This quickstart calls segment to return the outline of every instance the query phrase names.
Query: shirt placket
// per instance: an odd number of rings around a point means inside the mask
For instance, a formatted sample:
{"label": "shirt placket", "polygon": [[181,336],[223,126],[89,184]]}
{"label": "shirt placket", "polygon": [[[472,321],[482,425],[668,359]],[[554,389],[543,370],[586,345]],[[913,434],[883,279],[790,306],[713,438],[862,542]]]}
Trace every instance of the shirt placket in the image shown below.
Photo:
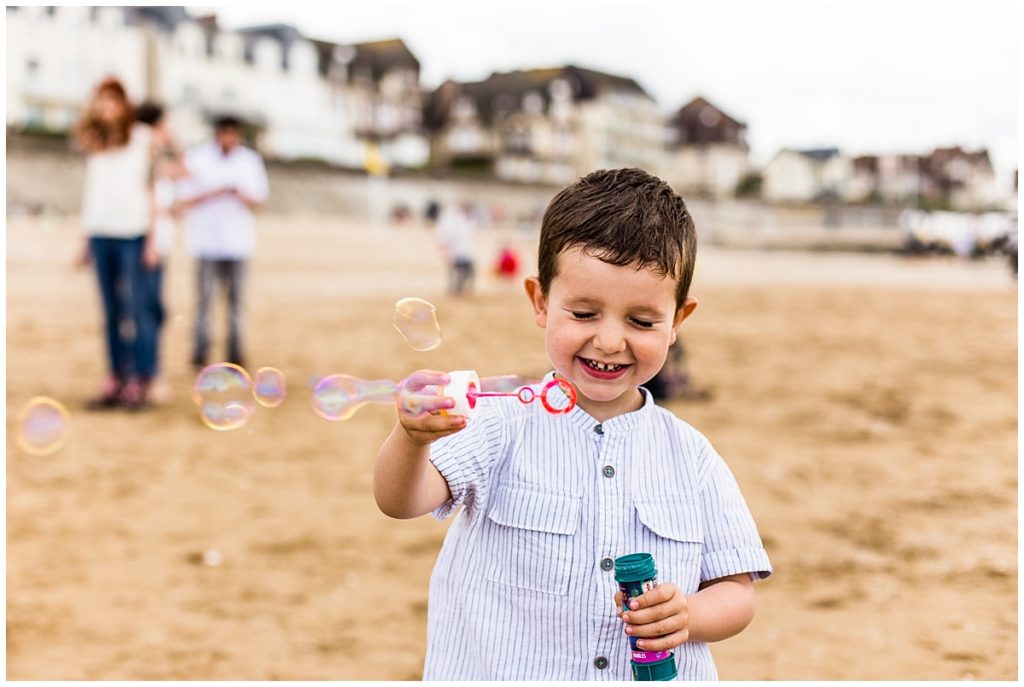
{"label": "shirt placket", "polygon": [[591,615],[595,629],[591,651],[588,680],[615,680],[615,664],[619,663],[619,652],[626,651],[622,645],[626,640],[614,615],[613,598],[616,587],[614,579],[614,559],[622,547],[622,525],[625,515],[623,511],[623,481],[616,448],[621,442],[621,437],[610,435],[603,424],[597,423],[590,429],[593,437],[597,470],[594,511],[597,523],[593,554],[598,557],[595,585],[597,590],[592,599]]}

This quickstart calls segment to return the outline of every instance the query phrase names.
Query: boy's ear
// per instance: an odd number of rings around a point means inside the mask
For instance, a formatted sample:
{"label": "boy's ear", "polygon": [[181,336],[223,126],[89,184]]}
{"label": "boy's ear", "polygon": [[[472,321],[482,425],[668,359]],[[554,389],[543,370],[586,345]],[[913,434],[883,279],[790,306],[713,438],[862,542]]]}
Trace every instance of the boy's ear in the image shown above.
{"label": "boy's ear", "polygon": [[538,278],[534,276],[530,276],[525,279],[524,285],[527,294],[535,313],[535,320],[537,325],[542,328],[546,328],[547,312],[547,305],[545,296],[543,294],[541,285]]}
{"label": "boy's ear", "polygon": [[687,298],[681,307],[677,310],[673,320],[673,324],[670,345],[676,341],[677,330],[684,320],[690,316],[698,305],[697,299],[693,298]]}

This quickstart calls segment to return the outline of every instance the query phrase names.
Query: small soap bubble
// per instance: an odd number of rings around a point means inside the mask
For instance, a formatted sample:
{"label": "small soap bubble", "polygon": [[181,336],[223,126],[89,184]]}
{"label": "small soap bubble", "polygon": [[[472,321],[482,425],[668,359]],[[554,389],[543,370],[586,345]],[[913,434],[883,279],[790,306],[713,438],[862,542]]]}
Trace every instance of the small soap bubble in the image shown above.
{"label": "small soap bubble", "polygon": [[198,374],[193,389],[193,400],[199,405],[201,418],[208,427],[220,431],[232,430],[244,426],[255,409],[252,380],[244,369],[232,363],[218,363],[205,368]]}
{"label": "small soap bubble", "polygon": [[394,327],[403,337],[412,349],[422,352],[433,350],[439,347],[441,343],[441,337],[440,326],[437,319],[435,306],[427,301],[419,298],[410,297],[402,299],[396,302],[393,318]]}
{"label": "small soap bubble", "polygon": [[40,456],[51,454],[58,450],[67,438],[69,413],[61,403],[49,397],[39,396],[29,400],[21,410],[19,414],[16,439],[19,446],[30,454]]}
{"label": "small soap bubble", "polygon": [[348,420],[364,405],[371,402],[382,403],[393,403],[398,392],[398,385],[394,382],[386,380],[370,381],[362,380],[348,375],[334,374],[323,378],[315,388],[313,394],[313,409],[323,418],[334,421]]}
{"label": "small soap bubble", "polygon": [[253,380],[254,385],[253,392],[256,401],[266,407],[277,407],[284,401],[286,394],[286,385],[283,373],[278,369],[271,367],[264,367],[257,370]]}

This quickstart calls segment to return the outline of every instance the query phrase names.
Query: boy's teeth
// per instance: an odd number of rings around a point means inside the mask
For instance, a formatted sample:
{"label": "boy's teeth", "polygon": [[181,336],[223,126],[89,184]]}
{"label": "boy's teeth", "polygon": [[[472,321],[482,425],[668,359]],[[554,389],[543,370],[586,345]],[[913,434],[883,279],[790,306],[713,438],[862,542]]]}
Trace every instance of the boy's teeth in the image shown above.
{"label": "boy's teeth", "polygon": [[600,371],[618,371],[622,366],[621,364],[607,364],[588,359],[585,359],[588,365],[594,369]]}

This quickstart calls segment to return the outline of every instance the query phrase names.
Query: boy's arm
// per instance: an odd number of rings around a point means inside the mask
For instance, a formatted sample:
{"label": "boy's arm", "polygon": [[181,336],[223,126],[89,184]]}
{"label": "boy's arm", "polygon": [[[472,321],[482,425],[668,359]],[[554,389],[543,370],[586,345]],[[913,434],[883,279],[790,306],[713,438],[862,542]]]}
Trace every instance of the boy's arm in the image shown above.
{"label": "boy's arm", "polygon": [[[451,499],[451,493],[445,479],[429,460],[429,444],[420,444],[413,441],[399,421],[380,448],[374,471],[374,495],[378,506],[383,513],[391,517],[401,519],[413,518],[430,512]],[[460,416],[439,418],[449,422],[457,420],[464,421]]]}
{"label": "boy's arm", "polygon": [[[401,402],[398,409],[399,421],[380,448],[374,470],[374,494],[378,507],[388,516],[401,519],[413,518],[428,513],[453,498],[447,482],[429,459],[430,443],[466,427],[466,419],[458,415],[443,416],[433,414],[436,411],[453,407],[454,401],[447,397],[423,395],[413,397],[416,403]],[[451,382],[447,374],[437,372],[421,371],[409,377],[403,384],[403,394],[419,391],[430,385],[442,386]]]}
{"label": "boy's arm", "polygon": [[702,584],[698,592],[687,597],[689,612],[689,641],[716,642],[732,637],[747,627],[753,618],[755,610],[755,593],[753,583],[749,573],[741,573],[709,581]]}
{"label": "boy's arm", "polygon": [[749,624],[753,617],[755,608],[753,582],[748,572],[720,578],[703,583],[697,593],[685,596],[675,583],[664,583],[630,601],[630,611],[621,612],[622,592],[616,592],[615,601],[619,616],[625,624],[625,634],[639,638],[638,647],[650,651],[670,651],[688,641],[707,642],[721,641],[737,634]]}

